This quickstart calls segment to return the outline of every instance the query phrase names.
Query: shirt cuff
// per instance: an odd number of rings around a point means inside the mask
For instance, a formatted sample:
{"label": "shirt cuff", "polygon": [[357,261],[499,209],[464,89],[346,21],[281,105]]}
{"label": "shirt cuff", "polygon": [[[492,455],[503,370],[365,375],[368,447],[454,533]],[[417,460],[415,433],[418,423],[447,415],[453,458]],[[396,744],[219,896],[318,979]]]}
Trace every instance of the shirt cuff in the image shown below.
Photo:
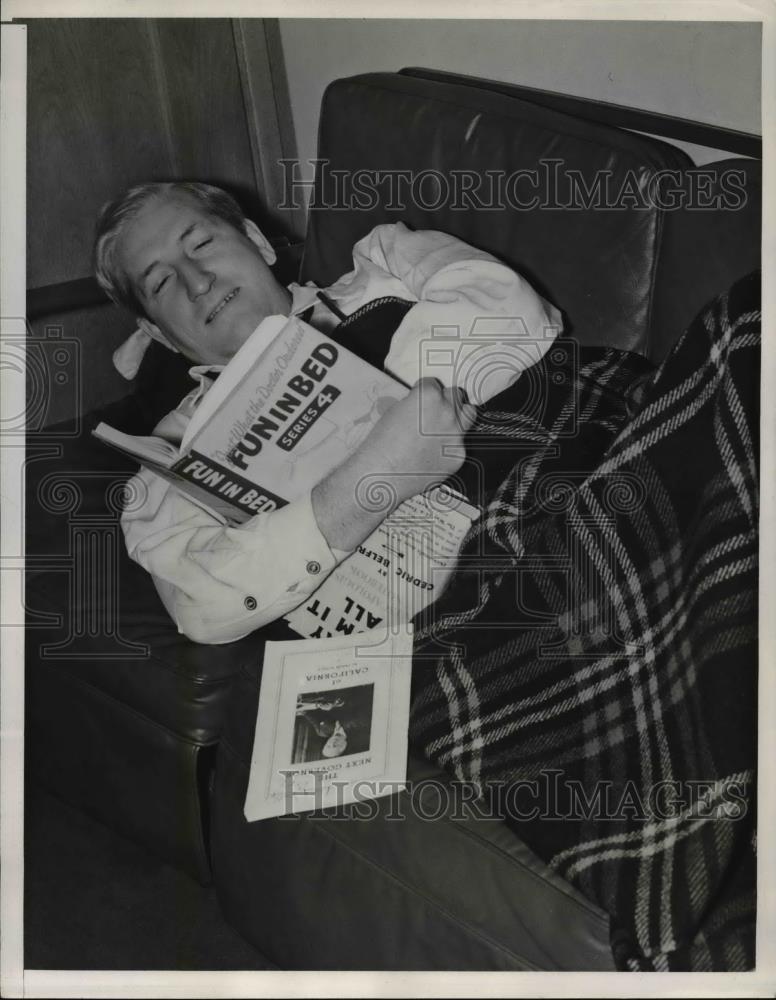
{"label": "shirt cuff", "polygon": [[[220,572],[210,562],[210,572],[227,586],[215,591],[206,607],[196,601],[190,605],[178,595],[173,616],[180,629],[196,641],[215,643],[233,641],[293,610],[318,588],[326,577],[349,553],[331,549],[316,523],[310,493],[269,515],[258,515],[239,527],[231,530],[233,540],[239,534],[240,561],[237,566],[230,558]],[[254,548],[261,553],[264,572],[271,578],[251,584],[251,552]]]}
{"label": "shirt cuff", "polygon": [[[319,527],[314,513],[311,492],[284,507],[272,513],[272,535],[282,541],[284,569],[283,575],[293,580],[305,581],[313,577],[321,577],[331,571],[349,553],[331,549]],[[243,525],[243,530],[250,531],[253,524],[261,525],[262,514]]]}

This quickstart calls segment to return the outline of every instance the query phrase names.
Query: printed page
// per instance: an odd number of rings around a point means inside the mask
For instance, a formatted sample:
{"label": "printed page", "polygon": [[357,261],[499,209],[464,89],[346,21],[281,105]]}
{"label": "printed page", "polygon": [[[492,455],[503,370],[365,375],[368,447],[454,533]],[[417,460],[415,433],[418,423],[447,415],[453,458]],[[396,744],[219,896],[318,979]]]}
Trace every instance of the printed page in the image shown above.
{"label": "printed page", "polygon": [[447,487],[438,487],[426,494],[419,494],[400,505],[324,582],[304,603],[284,617],[299,635],[314,638],[361,633],[381,625],[387,621],[408,622],[441,594],[456,562],[461,543],[473,520],[479,516],[479,510]]}
{"label": "printed page", "polygon": [[146,436],[130,435],[120,431],[101,421],[93,430],[92,434],[101,441],[136,459],[143,464],[150,465],[158,465],[168,469],[179,457],[179,452],[177,447],[164,439],[156,436]]}
{"label": "printed page", "polygon": [[273,315],[265,318],[223,369],[196,409],[183,435],[181,443],[181,452],[187,451],[191,443],[200,433],[207,423],[216,417],[234,395],[243,392],[245,385],[249,388],[254,375],[254,370],[262,354],[271,347],[272,343],[289,321],[287,316]]}
{"label": "printed page", "polygon": [[244,813],[248,821],[332,807],[398,792],[403,788],[406,774],[412,647],[412,630],[406,627],[395,631],[380,629],[352,640],[343,638],[266,643],[265,649],[253,753]]}

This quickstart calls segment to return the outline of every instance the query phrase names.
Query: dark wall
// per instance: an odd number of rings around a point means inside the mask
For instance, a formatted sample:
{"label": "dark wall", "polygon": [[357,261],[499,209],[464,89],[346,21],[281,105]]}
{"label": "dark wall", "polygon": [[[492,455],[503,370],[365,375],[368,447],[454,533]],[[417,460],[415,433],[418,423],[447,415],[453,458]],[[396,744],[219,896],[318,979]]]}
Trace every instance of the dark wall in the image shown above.
{"label": "dark wall", "polygon": [[181,178],[202,179],[227,186],[253,204],[257,201],[251,152],[230,20],[63,19],[31,21],[28,26],[28,287],[81,278],[90,272],[90,249],[94,220],[101,205],[125,187],[142,181]]}
{"label": "dark wall", "polygon": [[[126,187],[147,180],[196,179],[224,186],[237,196],[248,213],[272,235],[257,182],[255,121],[245,102],[245,55],[235,37],[234,21],[226,19],[71,19],[28,21],[28,54],[27,285],[29,289],[81,279],[91,274],[91,247],[95,220],[101,206]],[[120,397],[130,388],[110,366],[111,353],[134,327],[132,318],[110,305],[48,315],[32,324],[33,337],[45,339],[47,327],[59,330],[58,336],[76,342],[80,348],[79,398],[84,412]],[[73,393],[53,385],[46,424],[72,417]]]}

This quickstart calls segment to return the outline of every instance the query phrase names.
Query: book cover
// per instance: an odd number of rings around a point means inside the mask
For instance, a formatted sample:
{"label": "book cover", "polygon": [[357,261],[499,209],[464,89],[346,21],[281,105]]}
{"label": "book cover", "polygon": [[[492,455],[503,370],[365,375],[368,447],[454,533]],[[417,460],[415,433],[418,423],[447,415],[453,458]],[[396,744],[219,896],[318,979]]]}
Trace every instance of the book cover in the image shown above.
{"label": "book cover", "polygon": [[244,813],[248,821],[345,805],[398,792],[406,785],[412,642],[412,628],[405,626],[401,630],[377,629],[351,640],[341,638],[267,643],[265,647],[254,742]]}
{"label": "book cover", "polygon": [[271,316],[265,319],[224,369],[201,402],[187,428],[179,450],[161,439],[132,437],[101,423],[94,432],[101,440],[129,454],[165,478],[226,523],[240,524],[256,514],[275,510],[304,495],[357,448],[387,409],[409,391],[403,384],[364,361],[296,317]]}
{"label": "book cover", "polygon": [[[302,496],[355,451],[386,410],[409,389],[297,318],[269,317],[230,362],[199,407],[182,443],[183,454],[172,471],[250,514],[274,510]],[[267,338],[267,333],[274,334],[256,358],[254,338]]]}

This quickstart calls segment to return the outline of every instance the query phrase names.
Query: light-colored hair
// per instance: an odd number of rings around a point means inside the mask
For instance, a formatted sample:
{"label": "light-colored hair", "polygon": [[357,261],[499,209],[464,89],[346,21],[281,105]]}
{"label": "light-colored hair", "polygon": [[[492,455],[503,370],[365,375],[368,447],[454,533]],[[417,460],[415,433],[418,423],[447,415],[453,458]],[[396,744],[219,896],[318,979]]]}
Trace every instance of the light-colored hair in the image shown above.
{"label": "light-colored hair", "polygon": [[152,198],[182,193],[194,199],[204,211],[228,223],[242,233],[246,233],[245,216],[234,198],[225,191],[215,186],[197,182],[153,182],[132,187],[115,199],[103,206],[96,227],[93,256],[94,273],[101,287],[113,301],[128,308],[137,315],[144,315],[144,310],[129,279],[117,262],[116,249],[119,238],[128,224]]}

